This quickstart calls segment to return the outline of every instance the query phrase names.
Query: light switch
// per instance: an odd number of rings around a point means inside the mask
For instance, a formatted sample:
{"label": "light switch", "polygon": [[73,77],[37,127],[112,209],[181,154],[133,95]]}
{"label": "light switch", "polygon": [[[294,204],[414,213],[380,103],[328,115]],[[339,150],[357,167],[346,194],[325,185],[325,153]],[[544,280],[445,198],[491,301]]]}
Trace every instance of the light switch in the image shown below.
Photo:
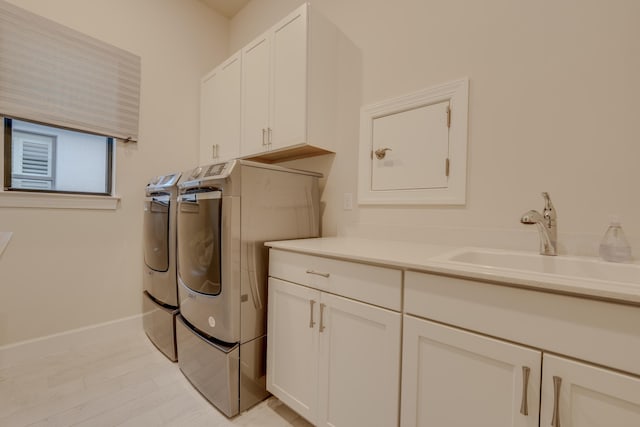
{"label": "light switch", "polygon": [[344,193],[343,200],[343,209],[346,210],[352,210],[353,208],[353,194],[351,193]]}

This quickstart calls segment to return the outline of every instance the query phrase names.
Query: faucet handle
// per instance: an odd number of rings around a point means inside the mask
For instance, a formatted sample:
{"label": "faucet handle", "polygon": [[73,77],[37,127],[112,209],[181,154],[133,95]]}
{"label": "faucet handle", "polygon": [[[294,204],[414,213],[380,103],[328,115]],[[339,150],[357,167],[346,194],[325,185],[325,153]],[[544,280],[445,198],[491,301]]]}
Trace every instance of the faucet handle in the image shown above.
{"label": "faucet handle", "polygon": [[544,209],[543,214],[544,217],[549,219],[550,220],[555,220],[556,218],[556,211],[552,203],[548,192],[542,192],[542,197],[543,197],[545,201],[545,205]]}

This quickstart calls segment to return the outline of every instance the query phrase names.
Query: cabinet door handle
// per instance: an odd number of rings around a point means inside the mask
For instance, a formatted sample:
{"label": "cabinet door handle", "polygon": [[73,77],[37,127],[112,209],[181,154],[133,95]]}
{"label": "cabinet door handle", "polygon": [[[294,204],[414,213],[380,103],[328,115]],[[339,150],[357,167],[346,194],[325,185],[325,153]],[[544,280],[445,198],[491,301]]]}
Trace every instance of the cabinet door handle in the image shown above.
{"label": "cabinet door handle", "polygon": [[313,328],[315,324],[315,322],[313,319],[313,308],[316,302],[315,300],[310,300],[310,315],[309,328]]}
{"label": "cabinet door handle", "polygon": [[272,141],[272,130],[269,126],[268,131],[268,145],[271,145]]}
{"label": "cabinet door handle", "polygon": [[325,327],[323,323],[324,323],[323,318],[324,309],[326,306],[325,304],[321,303],[320,306],[320,320],[319,331],[320,333],[324,331]]}
{"label": "cabinet door handle", "polygon": [[266,137],[265,139],[266,132],[266,128],[262,128],[262,145],[265,146],[266,144]]}
{"label": "cabinet door handle", "polygon": [[552,427],[561,427],[560,420],[560,410],[559,406],[560,392],[562,378],[557,376],[553,376],[554,396],[554,403],[553,414],[551,424]]}
{"label": "cabinet door handle", "polygon": [[313,270],[307,268],[306,273],[309,274],[321,276],[327,278],[331,277],[330,276],[330,273],[327,273],[317,272]]}
{"label": "cabinet door handle", "polygon": [[523,385],[522,392],[522,396],[520,412],[523,415],[528,416],[528,384],[530,373],[530,368],[523,366],[522,369]]}

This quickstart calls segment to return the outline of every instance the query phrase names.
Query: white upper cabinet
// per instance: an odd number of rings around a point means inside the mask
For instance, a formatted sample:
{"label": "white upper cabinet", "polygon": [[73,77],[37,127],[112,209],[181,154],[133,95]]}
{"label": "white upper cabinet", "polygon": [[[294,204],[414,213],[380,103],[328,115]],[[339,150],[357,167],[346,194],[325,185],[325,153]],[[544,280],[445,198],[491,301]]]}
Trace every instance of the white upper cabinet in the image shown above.
{"label": "white upper cabinet", "polygon": [[209,164],[217,162],[223,162],[230,159],[240,157],[240,115],[241,71],[241,56],[239,51],[202,79],[201,86],[200,133],[200,153],[199,160],[200,164]]}
{"label": "white upper cabinet", "polygon": [[339,89],[339,84],[359,69],[359,56],[353,44],[328,20],[305,3],[242,49],[242,123],[240,155],[245,158],[268,161],[286,160],[333,152],[336,143],[337,105],[357,112],[359,105],[359,97]]}

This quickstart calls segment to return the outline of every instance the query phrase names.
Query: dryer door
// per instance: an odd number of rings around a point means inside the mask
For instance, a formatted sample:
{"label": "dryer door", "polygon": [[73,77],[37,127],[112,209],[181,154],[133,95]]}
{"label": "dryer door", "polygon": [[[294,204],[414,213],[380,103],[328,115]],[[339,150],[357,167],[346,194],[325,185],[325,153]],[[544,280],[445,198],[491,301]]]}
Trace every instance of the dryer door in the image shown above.
{"label": "dryer door", "polygon": [[240,337],[240,310],[239,255],[233,249],[233,244],[240,241],[234,231],[238,224],[233,218],[238,216],[240,197],[222,197],[218,190],[196,193],[187,193],[179,196],[177,219],[178,263],[178,287],[180,310],[186,321],[196,329],[205,335],[227,343],[239,342]]}
{"label": "dryer door", "polygon": [[170,199],[169,195],[146,197],[144,204],[144,259],[145,263],[150,269],[161,272],[166,272],[169,268],[169,221]]}
{"label": "dryer door", "polygon": [[178,254],[179,276],[185,286],[194,291],[201,294],[214,296],[221,294],[221,218],[222,194],[219,190],[184,194],[179,197],[178,214]]}

